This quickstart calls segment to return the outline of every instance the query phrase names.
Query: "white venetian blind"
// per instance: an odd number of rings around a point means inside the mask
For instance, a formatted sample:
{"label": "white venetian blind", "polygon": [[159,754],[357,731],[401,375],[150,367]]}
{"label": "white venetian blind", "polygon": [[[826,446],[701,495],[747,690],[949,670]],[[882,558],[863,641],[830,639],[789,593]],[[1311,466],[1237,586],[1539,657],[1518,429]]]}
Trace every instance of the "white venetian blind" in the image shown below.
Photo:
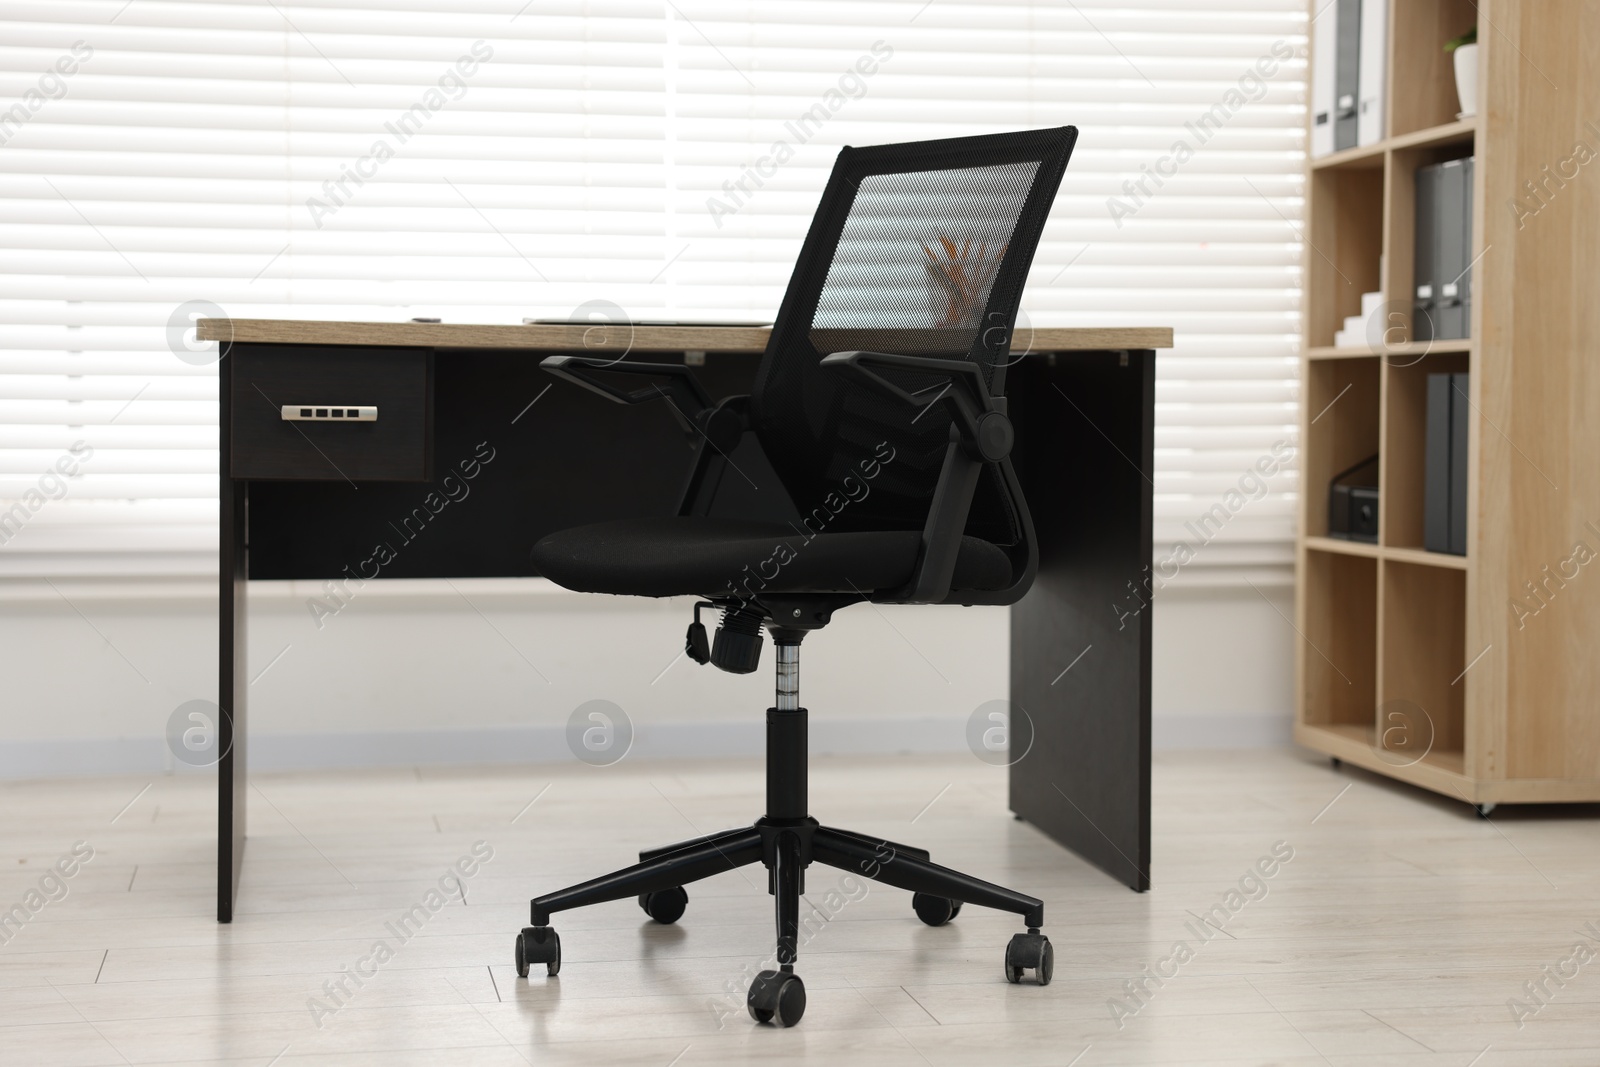
{"label": "white venetian blind", "polygon": [[605,300],[638,317],[771,317],[838,146],[1074,123],[1082,131],[1023,304],[1036,325],[1173,325],[1178,347],[1158,357],[1156,560],[1223,581],[1288,565],[1294,480],[1292,461],[1258,493],[1247,472],[1294,442],[1305,11],[1302,0],[1134,0],[1115,4],[669,0],[204,0],[25,0],[0,4],[0,325],[0,575],[202,573],[215,567],[216,374],[169,324],[201,300],[239,317],[515,322]]}

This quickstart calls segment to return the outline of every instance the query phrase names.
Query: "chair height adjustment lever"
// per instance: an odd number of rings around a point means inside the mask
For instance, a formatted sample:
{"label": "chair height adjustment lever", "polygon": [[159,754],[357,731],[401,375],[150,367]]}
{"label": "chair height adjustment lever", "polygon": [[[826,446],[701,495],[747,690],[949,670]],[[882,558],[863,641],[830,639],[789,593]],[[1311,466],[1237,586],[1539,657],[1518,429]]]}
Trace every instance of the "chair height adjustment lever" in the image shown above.
{"label": "chair height adjustment lever", "polygon": [[706,630],[698,617],[701,607],[713,608],[716,606],[709,602],[697,602],[694,606],[694,621],[688,626],[685,649],[687,656],[699,664],[705,665],[710,662],[711,655],[710,644]]}

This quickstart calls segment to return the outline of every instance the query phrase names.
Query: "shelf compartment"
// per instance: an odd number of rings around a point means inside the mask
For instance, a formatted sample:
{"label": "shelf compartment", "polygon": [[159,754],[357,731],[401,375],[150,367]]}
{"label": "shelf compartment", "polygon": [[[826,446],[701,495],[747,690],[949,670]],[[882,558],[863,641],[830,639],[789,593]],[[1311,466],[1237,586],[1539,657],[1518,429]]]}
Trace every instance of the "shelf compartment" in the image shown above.
{"label": "shelf compartment", "polygon": [[[1390,138],[1381,143],[1386,150],[1422,149],[1473,144],[1477,129],[1477,118],[1473,116],[1440,124]],[[1453,91],[1453,68],[1450,77]]]}
{"label": "shelf compartment", "polygon": [[[1429,789],[1453,800],[1465,799],[1471,802],[1526,799],[1516,794],[1518,783],[1479,783],[1464,775],[1459,753],[1432,752],[1413,765],[1377,748],[1374,727],[1297,725],[1293,736],[1297,743],[1348,763],[1418,787]],[[1600,794],[1600,782],[1575,783],[1572,799],[1586,799]]]}
{"label": "shelf compartment", "polygon": [[1437,767],[1453,774],[1464,776],[1464,753],[1460,750],[1441,750],[1436,748],[1428,752],[1423,758],[1421,762],[1427,766]]}
{"label": "shelf compartment", "polygon": [[1302,654],[1302,724],[1325,727],[1353,727],[1371,731],[1374,723],[1374,698],[1376,691],[1378,580],[1376,559],[1344,553],[1319,551],[1308,546],[1304,561],[1303,636],[1308,646]]}
{"label": "shelf compartment", "polygon": [[1305,355],[1308,360],[1344,359],[1384,356],[1392,360],[1401,360],[1434,352],[1443,353],[1470,352],[1473,348],[1471,339],[1452,340],[1388,345],[1380,352],[1367,348],[1339,347],[1324,347],[1307,349]]}
{"label": "shelf compartment", "polygon": [[1305,355],[1308,360],[1314,361],[1336,359],[1356,359],[1377,356],[1381,354],[1366,348],[1328,346],[1305,349]]}
{"label": "shelf compartment", "polygon": [[1305,364],[1304,401],[1307,422],[1302,450],[1302,468],[1305,499],[1306,533],[1317,536],[1328,534],[1328,485],[1334,476],[1380,451],[1380,419],[1381,361],[1371,356],[1346,359],[1313,361]]}
{"label": "shelf compartment", "polygon": [[1367,543],[1320,536],[1305,537],[1305,545],[1309,550],[1376,559],[1384,559],[1424,566],[1431,566],[1459,570],[1468,569],[1467,557],[1415,549],[1387,547]]}
{"label": "shelf compartment", "polygon": [[1445,44],[1482,20],[1473,0],[1392,0],[1390,7],[1388,114],[1387,134],[1397,137],[1454,123],[1460,107],[1456,90],[1452,54],[1444,52]]}
{"label": "shelf compartment", "polygon": [[1376,559],[1381,557],[1382,551],[1379,545],[1322,536],[1312,536],[1305,539],[1306,546],[1309,550]]}
{"label": "shelf compartment", "polygon": [[1296,727],[1296,741],[1302,744],[1308,744],[1330,755],[1356,762],[1372,754],[1375,738],[1375,729],[1372,723],[1360,724],[1304,724]]}
{"label": "shelf compartment", "polygon": [[[1471,355],[1463,352],[1431,352],[1415,359],[1390,358],[1384,361],[1384,416],[1380,511],[1381,542],[1387,547],[1424,551],[1424,480],[1426,449],[1427,378],[1429,374],[1466,372],[1470,369]],[[1475,418],[1469,424],[1469,433],[1476,433]]]}
{"label": "shelf compartment", "polygon": [[1418,565],[1463,570],[1468,568],[1468,557],[1445,553],[1432,552],[1421,549],[1388,546],[1381,549],[1381,556],[1386,559]]}
{"label": "shelf compartment", "polygon": [[1314,170],[1329,169],[1375,169],[1383,166],[1386,152],[1414,148],[1424,148],[1473,142],[1478,122],[1474,116],[1414,131],[1367,145],[1348,149],[1312,160],[1310,165]]}
{"label": "shelf compartment", "polygon": [[1374,170],[1383,168],[1385,160],[1385,152],[1389,142],[1384,140],[1327,154],[1310,161],[1312,171],[1351,170]]}
{"label": "shelf compartment", "polygon": [[1463,768],[1465,689],[1465,623],[1466,577],[1464,571],[1386,559],[1382,566],[1381,673],[1379,695],[1377,744],[1380,754],[1400,763],[1425,762],[1460,774]]}
{"label": "shelf compartment", "polygon": [[1362,294],[1380,290],[1379,267],[1383,244],[1384,168],[1316,170],[1310,174],[1306,260],[1306,347],[1330,347],[1345,318],[1360,314]]}

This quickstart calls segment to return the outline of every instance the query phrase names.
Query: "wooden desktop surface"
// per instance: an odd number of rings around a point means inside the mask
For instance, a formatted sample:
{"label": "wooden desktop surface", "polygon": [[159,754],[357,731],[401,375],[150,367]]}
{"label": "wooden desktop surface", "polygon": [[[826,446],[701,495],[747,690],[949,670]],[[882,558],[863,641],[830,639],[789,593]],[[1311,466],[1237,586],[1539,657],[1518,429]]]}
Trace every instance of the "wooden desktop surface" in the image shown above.
{"label": "wooden desktop surface", "polygon": [[[551,352],[622,348],[638,351],[702,351],[762,353],[770,333],[769,327],[578,325],[483,325],[459,323],[368,322],[213,318],[198,320],[198,339],[242,343],[318,345],[377,345],[452,348],[526,349]],[[1042,327],[1016,330],[1012,351],[1124,350],[1172,348],[1173,329],[1162,327]]]}

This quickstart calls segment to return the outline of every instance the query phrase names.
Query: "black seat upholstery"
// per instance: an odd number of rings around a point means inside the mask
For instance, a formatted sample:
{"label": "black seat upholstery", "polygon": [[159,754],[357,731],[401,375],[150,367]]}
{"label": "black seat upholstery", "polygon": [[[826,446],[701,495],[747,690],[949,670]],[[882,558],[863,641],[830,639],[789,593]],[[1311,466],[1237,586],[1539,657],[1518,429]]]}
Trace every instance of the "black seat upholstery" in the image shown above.
{"label": "black seat upholstery", "polygon": [[[534,547],[533,558],[541,573],[563,587],[586,592],[663,597],[687,595],[751,597],[754,593],[859,593],[904,587],[914,573],[920,546],[919,531],[871,531],[809,534],[780,524],[711,517],[662,517],[621,520],[562,530],[543,539]],[[1012,583],[1012,569],[1004,551],[990,543],[968,535],[961,540],[952,585],[961,590],[999,590]]]}

